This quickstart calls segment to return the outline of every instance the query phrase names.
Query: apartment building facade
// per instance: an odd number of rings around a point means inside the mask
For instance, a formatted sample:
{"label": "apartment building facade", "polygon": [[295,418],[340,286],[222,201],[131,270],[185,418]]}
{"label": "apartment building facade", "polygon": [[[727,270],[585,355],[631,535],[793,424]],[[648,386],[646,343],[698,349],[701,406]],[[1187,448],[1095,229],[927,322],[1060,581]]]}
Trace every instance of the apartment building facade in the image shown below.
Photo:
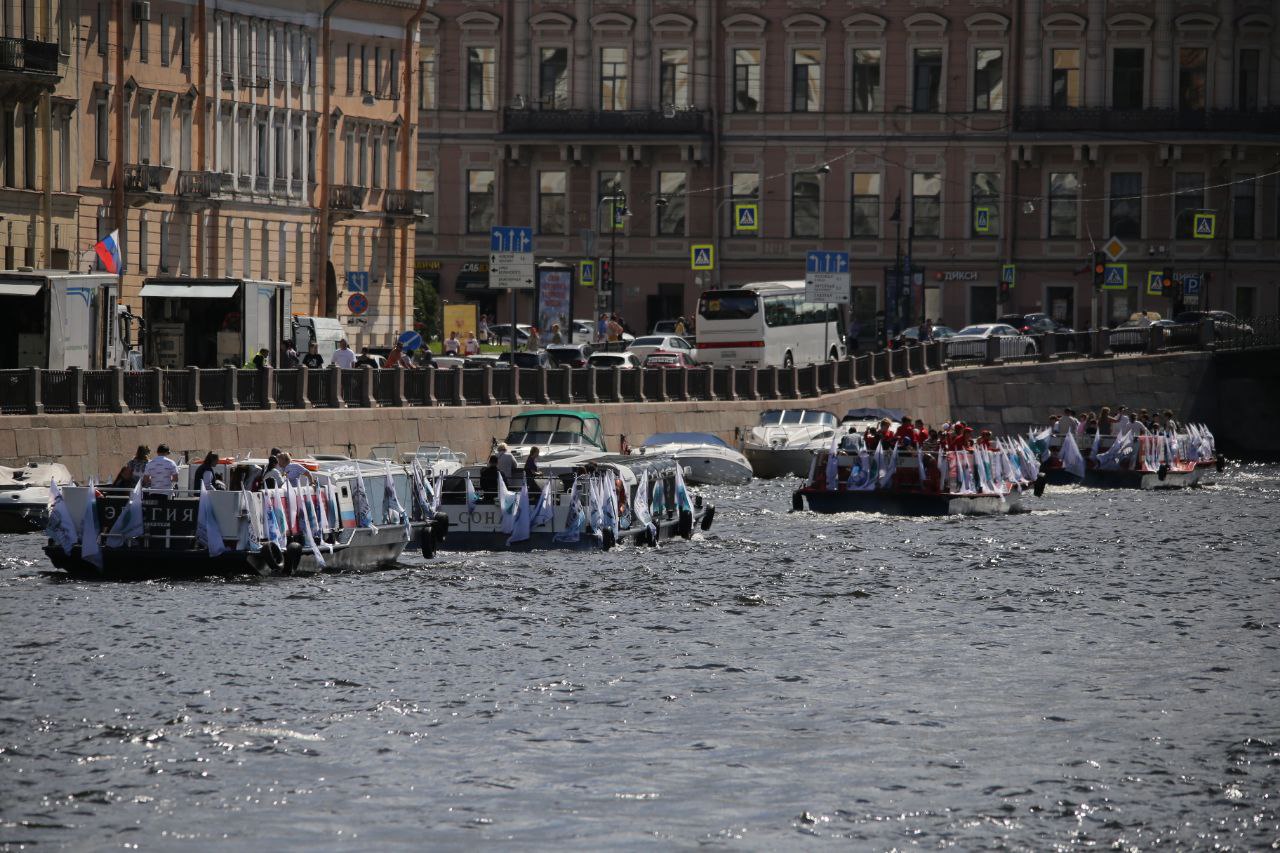
{"label": "apartment building facade", "polygon": [[[808,250],[848,250],[852,258],[852,309],[870,335],[898,263],[914,272],[906,318],[927,315],[955,326],[1012,311],[1046,311],[1077,327],[1110,320],[1140,309],[1171,311],[1167,299],[1146,294],[1146,272],[1157,267],[1210,275],[1199,304],[1273,314],[1277,309],[1277,107],[1280,103],[1280,49],[1274,0],[982,0],[917,2],[789,0],[516,0],[507,4],[442,0],[423,18],[419,96],[423,119],[417,180],[432,217],[419,229],[417,265],[449,301],[471,301],[506,318],[506,296],[486,289],[490,225],[532,225],[538,257],[566,262],[613,255],[617,287],[611,301],[637,331],[671,315],[692,315],[701,289],[756,280],[802,278]],[[1097,296],[1085,264],[1112,235],[1124,242],[1129,286]],[[1219,213],[1211,241],[1172,236],[1194,219],[1190,206]],[[690,249],[697,244],[715,247],[715,270],[691,270]],[[1015,285],[1002,302],[999,281],[1007,263],[1016,266]],[[576,306],[596,306],[595,290],[576,286]],[[523,298],[520,322],[532,318],[532,299]],[[627,216],[613,214],[623,197]]]}
{"label": "apartment building facade", "polygon": [[[133,311],[157,323],[188,328],[205,343],[187,345],[169,358],[208,361],[216,333],[242,321],[235,301],[215,296],[223,291],[168,291],[168,298],[146,298],[143,283],[160,279],[180,284],[192,278],[272,282],[274,310],[286,327],[289,315],[335,316],[347,323],[352,342],[381,343],[411,325],[416,196],[412,191],[416,102],[403,88],[412,82],[420,0],[376,0],[243,2],[88,0],[74,20],[80,63],[79,207],[76,267],[96,263],[88,249],[103,235],[119,228],[124,258],[123,297]],[[359,290],[366,308],[355,312],[342,297],[347,289]]]}

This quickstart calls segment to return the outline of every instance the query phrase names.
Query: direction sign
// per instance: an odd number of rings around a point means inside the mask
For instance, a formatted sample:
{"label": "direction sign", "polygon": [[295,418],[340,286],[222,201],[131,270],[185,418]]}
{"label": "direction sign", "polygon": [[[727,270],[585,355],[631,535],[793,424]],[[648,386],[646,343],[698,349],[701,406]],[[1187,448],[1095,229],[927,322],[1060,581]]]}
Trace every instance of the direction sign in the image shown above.
{"label": "direction sign", "polygon": [[534,263],[532,227],[494,226],[491,230],[491,242],[489,270],[490,287],[497,289],[534,289]]}
{"label": "direction sign", "polygon": [[1182,274],[1181,281],[1182,292],[1184,296],[1199,296],[1201,292],[1202,278],[1199,274]]}
{"label": "direction sign", "polygon": [[1104,279],[1102,287],[1109,290],[1124,290],[1128,288],[1127,279],[1128,264],[1113,263],[1105,265]]}
{"label": "direction sign", "polygon": [[976,233],[983,234],[988,234],[991,230],[991,207],[981,206],[974,209],[974,229]]}
{"label": "direction sign", "polygon": [[366,313],[368,309],[368,299],[363,293],[355,292],[350,295],[347,301],[347,306],[350,313],[354,315],[362,315]]}
{"label": "direction sign", "polygon": [[579,283],[584,286],[590,287],[594,287],[596,283],[595,268],[595,263],[591,260],[584,260],[579,262]]}
{"label": "direction sign", "polygon": [[758,204],[752,203],[734,203],[734,214],[735,230],[742,232],[759,232]]}
{"label": "direction sign", "polygon": [[1001,281],[1006,284],[1011,288],[1016,285],[1016,264],[1003,264],[1001,272]]}
{"label": "direction sign", "polygon": [[691,268],[694,270],[710,270],[714,269],[714,246],[709,244],[700,244],[691,246]]}
{"label": "direction sign", "polygon": [[1157,296],[1163,296],[1163,291],[1162,280],[1163,276],[1162,271],[1152,270],[1147,272],[1146,295]]}
{"label": "direction sign", "polygon": [[1125,253],[1127,247],[1116,237],[1112,237],[1103,247],[1103,250],[1112,261],[1118,261],[1121,256]]}
{"label": "direction sign", "polygon": [[1214,239],[1216,231],[1216,215],[1212,213],[1196,213],[1194,216],[1194,225],[1193,229],[1194,237],[1198,239]]}
{"label": "direction sign", "polygon": [[811,251],[806,254],[805,301],[815,303],[848,303],[850,299],[850,285],[849,256],[848,252],[823,251]]}
{"label": "direction sign", "polygon": [[354,293],[367,293],[369,289],[369,273],[366,271],[348,271],[345,276],[346,291]]}
{"label": "direction sign", "polygon": [[404,350],[413,351],[420,349],[423,345],[423,340],[419,332],[410,330],[404,332],[398,337],[398,341]]}

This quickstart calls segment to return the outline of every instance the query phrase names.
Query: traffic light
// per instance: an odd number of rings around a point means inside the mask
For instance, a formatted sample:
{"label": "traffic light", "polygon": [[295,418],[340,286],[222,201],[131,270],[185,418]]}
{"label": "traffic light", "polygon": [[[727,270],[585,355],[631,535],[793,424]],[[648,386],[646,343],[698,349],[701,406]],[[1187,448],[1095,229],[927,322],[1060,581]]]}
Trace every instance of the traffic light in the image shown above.
{"label": "traffic light", "polygon": [[613,283],[612,273],[611,260],[603,257],[599,262],[600,275],[599,279],[601,287],[611,288]]}
{"label": "traffic light", "polygon": [[1004,280],[1000,280],[998,288],[998,301],[1003,304],[1009,300],[1010,292],[1010,287],[1008,282]]}
{"label": "traffic light", "polygon": [[1095,251],[1092,269],[1093,275],[1093,284],[1095,288],[1100,290],[1103,286],[1105,282],[1107,256],[1105,252],[1099,251]]}
{"label": "traffic light", "polygon": [[1172,298],[1174,295],[1174,282],[1173,271],[1169,268],[1165,268],[1162,272],[1160,281],[1161,285],[1162,295],[1167,298]]}

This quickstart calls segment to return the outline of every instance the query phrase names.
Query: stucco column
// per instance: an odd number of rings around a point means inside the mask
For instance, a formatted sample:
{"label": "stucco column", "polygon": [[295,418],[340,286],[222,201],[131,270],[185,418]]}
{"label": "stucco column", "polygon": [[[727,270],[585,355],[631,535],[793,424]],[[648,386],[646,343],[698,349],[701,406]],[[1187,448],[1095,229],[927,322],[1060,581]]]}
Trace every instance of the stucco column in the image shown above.
{"label": "stucco column", "polygon": [[524,96],[530,104],[537,96],[530,84],[530,47],[531,35],[529,25],[530,0],[513,0],[513,22],[512,94]]}
{"label": "stucco column", "polygon": [[590,16],[591,18],[591,0],[575,0],[574,54],[573,71],[572,102],[573,108],[580,110],[590,109],[594,107],[592,83],[594,72],[595,59],[592,49]]}
{"label": "stucco column", "polygon": [[1084,67],[1086,76],[1085,83],[1085,107],[1102,108],[1106,106],[1105,89],[1107,64],[1105,58],[1106,0],[1089,0],[1085,58]]}
{"label": "stucco column", "polygon": [[1150,107],[1155,108],[1169,108],[1173,105],[1172,94],[1172,71],[1173,67],[1172,44],[1172,25],[1171,12],[1172,0],[1157,0],[1153,39],[1153,53],[1151,61],[1152,77],[1151,98]]}
{"label": "stucco column", "polygon": [[633,89],[629,104],[629,109],[645,109],[660,108],[658,101],[660,96],[653,78],[655,72],[652,51],[652,33],[650,24],[653,15],[652,0],[639,0],[635,4],[636,22],[633,34],[634,55],[631,64],[631,72],[633,80]]}
{"label": "stucco column", "polygon": [[1032,107],[1041,105],[1041,91],[1040,78],[1043,59],[1042,52],[1041,3],[1037,0],[1023,4],[1023,23],[1022,74],[1023,82],[1020,90],[1021,106]]}
{"label": "stucco column", "polygon": [[712,100],[712,74],[711,70],[712,40],[716,37],[715,22],[712,18],[711,0],[697,0],[695,8],[695,31],[693,65],[692,94],[694,105],[701,110],[711,110]]}

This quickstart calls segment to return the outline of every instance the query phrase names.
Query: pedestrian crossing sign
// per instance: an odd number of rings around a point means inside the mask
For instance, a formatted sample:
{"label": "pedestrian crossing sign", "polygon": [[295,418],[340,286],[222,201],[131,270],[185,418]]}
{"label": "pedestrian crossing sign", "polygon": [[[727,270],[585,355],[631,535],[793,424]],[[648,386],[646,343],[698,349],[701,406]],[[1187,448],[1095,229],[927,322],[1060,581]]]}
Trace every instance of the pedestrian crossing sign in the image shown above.
{"label": "pedestrian crossing sign", "polygon": [[611,212],[610,214],[613,231],[624,231],[627,213],[627,208],[625,203],[620,201],[610,201],[610,208]]}
{"label": "pedestrian crossing sign", "polygon": [[694,270],[710,270],[714,269],[714,246],[707,244],[691,246],[691,268]]}
{"label": "pedestrian crossing sign", "polygon": [[758,205],[754,203],[734,203],[734,214],[735,230],[741,232],[759,232],[758,211]]}
{"label": "pedestrian crossing sign", "polygon": [[1162,275],[1161,271],[1151,270],[1147,272],[1146,294],[1152,296],[1163,296]]}
{"label": "pedestrian crossing sign", "polygon": [[1103,289],[1114,290],[1123,290],[1127,289],[1127,264],[1115,263],[1105,265]]}
{"label": "pedestrian crossing sign", "polygon": [[1006,284],[1011,288],[1016,285],[1016,264],[1002,264],[1001,279],[1002,283]]}
{"label": "pedestrian crossing sign", "polygon": [[991,207],[981,206],[974,209],[974,229],[977,234],[989,234],[991,230]]}
{"label": "pedestrian crossing sign", "polygon": [[595,263],[591,260],[584,260],[579,262],[579,281],[581,285],[588,287],[595,287]]}
{"label": "pedestrian crossing sign", "polygon": [[1197,239],[1214,239],[1216,230],[1216,215],[1211,213],[1196,213],[1194,217],[1194,237]]}

